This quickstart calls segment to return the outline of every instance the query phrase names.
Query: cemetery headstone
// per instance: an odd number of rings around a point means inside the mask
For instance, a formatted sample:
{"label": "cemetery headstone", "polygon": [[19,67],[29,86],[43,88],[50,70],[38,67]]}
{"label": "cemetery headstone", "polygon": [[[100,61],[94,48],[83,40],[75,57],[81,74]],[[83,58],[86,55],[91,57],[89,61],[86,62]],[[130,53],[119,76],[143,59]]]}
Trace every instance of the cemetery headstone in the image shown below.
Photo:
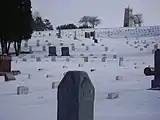
{"label": "cemetery headstone", "polygon": [[117,99],[119,96],[120,95],[116,92],[114,93],[108,93],[107,99]]}
{"label": "cemetery headstone", "polygon": [[98,40],[96,39],[94,39],[94,43],[98,43]]}
{"label": "cemetery headstone", "polygon": [[54,89],[58,87],[59,83],[58,81],[56,82],[52,82],[52,89]]}
{"label": "cemetery headstone", "polygon": [[74,35],[74,39],[77,40],[77,34],[75,30]]}
{"label": "cemetery headstone", "polygon": [[108,51],[108,47],[105,47],[105,51],[107,52]]}
{"label": "cemetery headstone", "polygon": [[61,30],[59,28],[58,33],[58,38],[62,38],[61,35]]}
{"label": "cemetery headstone", "polygon": [[116,76],[116,80],[123,80],[123,76]]}
{"label": "cemetery headstone", "polygon": [[56,46],[50,46],[49,49],[49,56],[57,56],[56,51]]}
{"label": "cemetery headstone", "polygon": [[85,46],[84,42],[83,44],[82,42],[81,46]]}
{"label": "cemetery headstone", "polygon": [[85,32],[85,38],[90,38],[90,33],[89,32]]}
{"label": "cemetery headstone", "polygon": [[66,62],[69,62],[70,60],[70,58],[68,57],[66,57]]}
{"label": "cemetery headstone", "polygon": [[160,49],[157,49],[155,52],[154,60],[154,64],[155,68],[154,67],[155,71],[154,80],[152,80],[151,84],[151,88],[158,88],[156,87],[160,88],[160,61],[159,63],[160,59]]}
{"label": "cemetery headstone", "polygon": [[46,46],[43,46],[42,49],[44,51],[46,51]]}
{"label": "cemetery headstone", "polygon": [[25,41],[24,46],[25,48],[28,47],[28,41]]}
{"label": "cemetery headstone", "polygon": [[102,62],[106,62],[106,57],[102,57]]}
{"label": "cemetery headstone", "polygon": [[5,78],[5,82],[16,80],[15,75],[14,77],[13,73],[8,72],[4,74],[6,75],[4,76]]}
{"label": "cemetery headstone", "polygon": [[47,43],[47,46],[51,46],[51,43]]}
{"label": "cemetery headstone", "polygon": [[158,44],[155,44],[154,47],[155,50],[159,49],[158,48]]}
{"label": "cemetery headstone", "polygon": [[87,73],[82,71],[70,71],[68,72],[67,72],[63,79],[61,81],[58,87],[58,91],[57,95],[58,101],[57,116],[57,120],[93,120],[94,118],[94,107],[95,91],[94,87]]}
{"label": "cemetery headstone", "polygon": [[88,57],[84,57],[84,62],[88,62]]}
{"label": "cemetery headstone", "polygon": [[60,46],[63,46],[63,43],[60,43]]}
{"label": "cemetery headstone", "polygon": [[11,72],[11,65],[12,57],[7,55],[0,55],[0,72]]}
{"label": "cemetery headstone", "polygon": [[52,56],[51,59],[51,61],[56,61],[56,56]]}
{"label": "cemetery headstone", "polygon": [[32,50],[32,46],[29,46],[29,52],[34,52]]}
{"label": "cemetery headstone", "polygon": [[89,46],[86,46],[86,51],[90,50],[89,49]]}
{"label": "cemetery headstone", "polygon": [[62,47],[61,50],[62,55],[60,56],[70,56],[69,51],[69,47]]}
{"label": "cemetery headstone", "polygon": [[39,47],[40,45],[40,40],[37,40],[36,46]]}
{"label": "cemetery headstone", "polygon": [[25,58],[21,59],[25,62],[27,61],[27,58]]}
{"label": "cemetery headstone", "polygon": [[74,45],[71,46],[72,51],[75,51],[76,49]]}
{"label": "cemetery headstone", "polygon": [[41,61],[41,57],[36,57],[36,61],[39,62]]}
{"label": "cemetery headstone", "polygon": [[119,66],[123,66],[124,58],[123,57],[119,57]]}
{"label": "cemetery headstone", "polygon": [[25,86],[21,86],[17,87],[17,95],[22,95],[30,93],[29,92],[29,88]]}
{"label": "cemetery headstone", "polygon": [[143,51],[143,48],[140,48],[140,51]]}
{"label": "cemetery headstone", "polygon": [[90,32],[90,36],[93,37],[93,40],[97,39],[96,38],[96,34],[94,30],[93,32]]}
{"label": "cemetery headstone", "polygon": [[117,59],[117,55],[113,55],[113,59]]}

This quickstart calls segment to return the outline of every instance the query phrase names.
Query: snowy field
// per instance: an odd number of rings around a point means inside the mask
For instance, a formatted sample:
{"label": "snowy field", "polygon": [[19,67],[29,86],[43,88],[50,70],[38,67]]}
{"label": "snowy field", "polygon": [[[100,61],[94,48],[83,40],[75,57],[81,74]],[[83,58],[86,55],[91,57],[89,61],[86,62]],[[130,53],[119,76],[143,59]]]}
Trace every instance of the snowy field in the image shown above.
{"label": "snowy field", "polygon": [[[160,96],[159,91],[149,91],[145,89],[150,88],[150,83],[154,76],[146,77],[143,72],[144,68],[148,66],[148,65],[153,66],[154,59],[154,55],[151,50],[154,49],[154,45],[160,42],[160,37],[127,38],[121,38],[97,37],[100,43],[95,44],[92,39],[88,39],[84,38],[84,34],[80,31],[77,32],[77,40],[73,40],[74,31],[63,31],[61,40],[55,36],[56,32],[54,31],[49,32],[45,32],[40,35],[38,33],[34,33],[32,38],[29,41],[27,46],[32,46],[33,52],[32,54],[25,55],[21,55],[18,57],[12,56],[12,70],[20,70],[21,74],[16,77],[16,81],[4,82],[4,78],[0,76],[0,120],[56,120],[57,114],[57,89],[52,89],[52,82],[60,82],[64,76],[65,73],[70,70],[81,70],[87,72],[95,87],[96,93],[95,99],[94,118],[96,120],[160,120]],[[56,61],[51,61],[51,57],[48,57],[48,43],[57,47],[57,54]],[[17,86],[25,86],[29,87],[29,94],[25,95],[17,95]],[[65,46],[70,48],[70,57],[61,57],[61,52],[62,42],[64,47]],[[116,92],[120,96],[116,99],[106,99],[109,92]],[[119,66],[119,57],[124,57],[123,65]],[[88,56],[89,62],[84,62],[84,57]],[[102,62],[102,57],[107,56],[106,62]],[[22,46],[22,50],[28,50],[28,47],[26,49],[23,42]],[[42,61],[37,62],[35,57],[40,57]],[[42,50],[43,45],[47,47],[47,51]],[[40,40],[40,47],[36,46],[38,40]],[[116,76],[121,76],[121,80],[116,80]],[[73,43],[76,49],[72,50]],[[91,72],[91,69],[95,69],[96,70]],[[106,46],[108,50],[104,51]],[[116,54],[117,58],[113,59]],[[25,58],[28,61],[24,61]],[[51,33],[51,36],[48,34]]]}

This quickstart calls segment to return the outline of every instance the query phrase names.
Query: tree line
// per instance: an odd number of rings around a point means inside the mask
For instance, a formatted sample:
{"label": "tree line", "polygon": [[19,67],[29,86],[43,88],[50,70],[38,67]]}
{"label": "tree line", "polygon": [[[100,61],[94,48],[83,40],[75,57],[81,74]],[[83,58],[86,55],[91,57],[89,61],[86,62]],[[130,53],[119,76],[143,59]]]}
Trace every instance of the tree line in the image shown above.
{"label": "tree line", "polygon": [[69,24],[61,25],[56,28],[57,30],[62,29],[77,29],[90,28],[94,28],[100,24],[101,22],[101,20],[96,16],[84,16],[78,21],[80,25],[81,26],[76,26],[76,25],[72,23],[73,24]]}
{"label": "tree line", "polygon": [[14,44],[15,51],[17,56],[20,54],[21,44],[22,40],[26,40],[30,39],[33,32],[32,25],[33,17],[32,19],[31,2],[30,0],[9,0],[5,1],[5,0],[0,4],[0,13],[1,17],[0,22],[0,38],[1,48],[2,54],[9,54],[9,50],[11,43],[15,43]]}
{"label": "tree line", "polygon": [[[9,50],[12,43],[14,46],[16,56],[18,56],[20,54],[21,50],[21,46],[22,40],[29,40],[31,37],[33,32],[36,31],[40,31],[53,30],[53,27],[51,23],[48,19],[42,19],[42,18],[39,13],[40,12],[35,12],[33,15],[31,10],[32,6],[31,4],[31,0],[9,0],[1,2],[0,7],[0,13],[1,17],[0,22],[0,35],[1,53],[4,54],[9,54]],[[78,27],[76,25],[72,24],[58,26],[57,29],[68,29],[87,28],[93,28],[99,24],[100,24],[100,19],[98,19],[98,17],[85,16],[81,18],[79,22],[82,25]]]}

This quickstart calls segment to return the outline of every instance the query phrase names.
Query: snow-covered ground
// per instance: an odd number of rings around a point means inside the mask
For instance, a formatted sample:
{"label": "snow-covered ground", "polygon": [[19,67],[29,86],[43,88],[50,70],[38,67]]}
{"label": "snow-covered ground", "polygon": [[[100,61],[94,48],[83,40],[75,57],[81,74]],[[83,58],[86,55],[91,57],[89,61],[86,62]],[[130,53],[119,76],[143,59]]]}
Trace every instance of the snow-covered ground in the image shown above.
{"label": "snow-covered ground", "polygon": [[[77,32],[78,40],[74,40],[73,37],[72,31],[63,31],[61,40],[55,36],[55,31],[50,32],[45,32],[40,35],[34,32],[32,39],[28,41],[28,45],[33,47],[33,54],[25,55],[21,55],[18,57],[13,56],[12,65],[12,70],[20,70],[21,74],[16,77],[16,81],[4,82],[4,78],[0,76],[0,120],[56,120],[57,114],[57,89],[52,89],[52,82],[60,82],[64,76],[65,72],[72,70],[81,70],[87,72],[95,87],[96,92],[94,113],[94,119],[97,120],[159,120],[160,116],[160,96],[159,91],[150,91],[145,89],[150,88],[150,83],[154,76],[146,77],[143,72],[144,68],[149,65],[153,66],[154,62],[153,57],[152,50],[155,44],[160,42],[158,37],[129,38],[128,39],[122,38],[111,38],[98,36],[99,43],[95,45],[92,39],[85,39],[81,31]],[[48,51],[42,51],[42,46],[47,46],[48,42],[56,46],[58,55],[56,58],[56,62],[51,61],[51,57],[48,57]],[[65,61],[67,57],[62,57],[60,49],[61,49],[60,43],[64,43],[62,45],[70,47],[70,62]],[[29,87],[29,95],[17,95],[17,86],[25,86]],[[106,99],[108,93],[113,92],[119,93],[119,97],[116,99]],[[119,66],[118,60],[121,55],[124,59],[123,66]],[[101,58],[107,54],[107,62],[102,62]],[[83,55],[89,57],[89,62],[84,62]],[[122,76],[123,79],[117,81],[115,76]],[[74,52],[71,48],[71,44],[75,45],[76,49]],[[36,63],[36,57],[41,57],[41,61]],[[38,48],[36,45],[37,40],[40,40],[40,45]],[[29,49],[24,47],[24,42],[21,50]],[[113,55],[117,55],[118,59],[113,59]],[[149,44],[146,49],[143,47],[147,44]],[[87,45],[90,50],[85,50]],[[27,57],[27,62],[22,60]],[[105,47],[108,47],[108,51],[105,51]],[[94,67],[95,71],[91,72],[91,71]],[[47,35],[51,32],[51,36]],[[139,50],[143,48],[143,51]]]}

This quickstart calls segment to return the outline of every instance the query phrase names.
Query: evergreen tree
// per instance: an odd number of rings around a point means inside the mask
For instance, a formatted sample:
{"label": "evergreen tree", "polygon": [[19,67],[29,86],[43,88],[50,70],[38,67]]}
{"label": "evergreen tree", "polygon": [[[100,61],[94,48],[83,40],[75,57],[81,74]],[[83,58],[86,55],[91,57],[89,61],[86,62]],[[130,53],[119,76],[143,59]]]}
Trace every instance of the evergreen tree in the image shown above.
{"label": "evergreen tree", "polygon": [[[3,1],[1,5],[0,3],[1,8],[0,13],[1,17],[3,18],[1,23],[0,24],[0,36],[1,42],[2,54],[8,54],[11,41],[12,42],[14,42],[15,49],[16,53],[16,55],[19,55],[21,46],[21,42],[24,38],[25,40],[31,38],[31,35],[33,31],[32,28],[32,24],[31,24],[33,19],[32,18],[31,5],[31,1],[29,0],[8,0],[7,2],[4,0]],[[3,10],[1,9],[4,8]]]}

